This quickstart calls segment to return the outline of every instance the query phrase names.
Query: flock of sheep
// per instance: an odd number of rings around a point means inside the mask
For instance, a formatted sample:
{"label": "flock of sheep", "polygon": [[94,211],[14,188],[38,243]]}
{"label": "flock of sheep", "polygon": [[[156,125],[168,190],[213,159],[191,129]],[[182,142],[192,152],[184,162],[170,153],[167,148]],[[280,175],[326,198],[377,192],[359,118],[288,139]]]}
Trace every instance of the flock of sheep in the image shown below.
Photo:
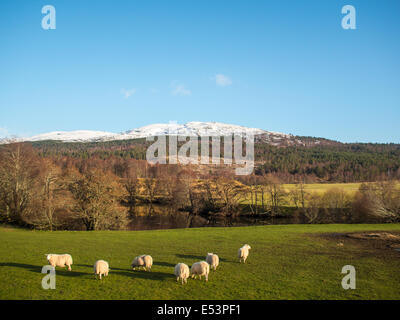
{"label": "flock of sheep", "polygon": [[[216,270],[219,264],[219,259],[218,255],[209,252],[206,257],[206,261],[195,262],[192,266],[189,273],[189,267],[184,263],[178,263],[175,267],[174,271],[177,281],[181,281],[182,283],[186,283],[191,273],[192,278],[199,276],[200,280],[203,275],[208,282],[208,278],[210,267],[215,270]],[[70,272],[73,262],[71,254],[46,254],[47,260],[52,267],[67,267]],[[134,270],[141,267],[146,271],[150,271],[153,264],[153,258],[149,255],[142,255],[134,258],[131,265]],[[108,262],[103,260],[97,260],[94,265],[94,272],[96,280],[98,275],[101,280],[103,275],[107,276],[110,270]],[[239,249],[238,254],[239,262],[245,262],[249,254],[251,247],[247,244]]]}

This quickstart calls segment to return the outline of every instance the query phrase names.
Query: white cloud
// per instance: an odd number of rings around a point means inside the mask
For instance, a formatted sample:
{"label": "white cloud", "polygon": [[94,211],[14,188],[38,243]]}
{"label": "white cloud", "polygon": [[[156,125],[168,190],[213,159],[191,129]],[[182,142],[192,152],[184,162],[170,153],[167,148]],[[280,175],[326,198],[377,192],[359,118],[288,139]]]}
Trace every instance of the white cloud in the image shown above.
{"label": "white cloud", "polygon": [[228,76],[221,74],[217,74],[216,73],[215,78],[216,85],[224,87],[229,86],[232,84],[232,80]]}
{"label": "white cloud", "polygon": [[172,95],[177,96],[177,95],[182,96],[186,96],[191,95],[191,90],[187,89],[183,84],[179,84],[175,82],[174,82],[171,84],[172,88]]}
{"label": "white cloud", "polygon": [[136,93],[136,89],[134,88],[130,89],[126,89],[122,88],[121,91],[121,95],[122,93],[125,98],[126,99],[130,97],[131,96]]}

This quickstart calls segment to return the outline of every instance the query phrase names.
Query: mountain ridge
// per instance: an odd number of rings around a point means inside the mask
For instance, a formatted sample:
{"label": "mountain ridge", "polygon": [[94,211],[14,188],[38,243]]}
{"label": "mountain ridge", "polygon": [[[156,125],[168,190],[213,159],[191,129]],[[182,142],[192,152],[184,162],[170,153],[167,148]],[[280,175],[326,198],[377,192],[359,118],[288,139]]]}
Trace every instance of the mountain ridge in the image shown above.
{"label": "mountain ridge", "polygon": [[183,136],[222,136],[234,134],[242,136],[249,134],[254,135],[256,142],[265,142],[274,146],[305,146],[328,145],[336,145],[341,143],[330,139],[310,137],[303,137],[279,132],[269,131],[262,129],[218,122],[205,122],[193,121],[184,124],[170,123],[157,123],[148,125],[117,133],[104,131],[86,130],[64,131],[56,131],[35,135],[30,137],[9,139],[8,138],[0,140],[0,144],[12,142],[30,142],[53,141],[69,143],[86,143],[130,140],[141,139],[150,137],[174,135]]}
{"label": "mountain ridge", "polygon": [[152,124],[118,133],[104,131],[86,130],[62,131],[55,131],[36,135],[29,137],[17,138],[13,139],[20,142],[27,141],[32,142],[50,140],[65,142],[94,142],[136,139],[145,138],[155,136],[169,135],[188,136],[222,136],[235,133],[241,135],[247,133],[255,135],[269,135],[278,136],[284,138],[291,136],[287,134],[242,126],[217,122],[200,122],[194,121],[183,124],[171,123],[166,124],[160,123]]}

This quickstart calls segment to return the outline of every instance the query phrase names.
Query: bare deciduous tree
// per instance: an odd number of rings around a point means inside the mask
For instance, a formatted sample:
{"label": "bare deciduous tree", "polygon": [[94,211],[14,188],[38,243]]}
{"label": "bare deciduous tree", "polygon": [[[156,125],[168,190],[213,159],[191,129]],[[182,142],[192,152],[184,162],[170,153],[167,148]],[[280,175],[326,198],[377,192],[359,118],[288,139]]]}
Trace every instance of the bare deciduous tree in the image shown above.
{"label": "bare deciduous tree", "polygon": [[75,201],[75,211],[77,216],[85,226],[87,230],[118,229],[124,227],[127,222],[126,214],[118,205],[118,200],[121,195],[118,189],[115,177],[110,174],[106,174],[99,170],[95,170],[78,176],[73,176],[69,185],[69,189]]}
{"label": "bare deciduous tree", "polygon": [[385,181],[387,182],[370,183],[361,185],[355,197],[355,200],[353,204],[353,210],[358,214],[385,219],[389,221],[399,221],[400,217],[400,187],[393,181]]}
{"label": "bare deciduous tree", "polygon": [[271,179],[267,185],[267,191],[269,195],[270,207],[272,217],[273,216],[279,213],[280,209],[280,208],[283,204],[284,206],[286,193],[282,186],[280,182],[274,179]]}
{"label": "bare deciduous tree", "polygon": [[351,203],[351,200],[349,195],[343,189],[335,188],[329,188],[322,196],[321,201],[321,205],[326,208],[335,209],[344,209],[349,207]]}
{"label": "bare deciduous tree", "polygon": [[37,156],[30,145],[23,143],[14,143],[1,146],[0,155],[0,207],[3,214],[3,220],[20,224],[25,224],[27,215],[29,215],[31,207],[33,190],[35,187],[37,177],[39,173],[37,162],[38,162]]}
{"label": "bare deciduous tree", "polygon": [[131,216],[135,215],[135,208],[138,196],[139,190],[139,182],[135,171],[131,170],[130,169],[127,175],[127,176],[123,181],[123,186],[126,192],[126,196],[125,199],[129,209],[128,211]]}
{"label": "bare deciduous tree", "polygon": [[232,215],[237,212],[240,202],[244,200],[243,196],[245,193],[245,188],[237,182],[237,181],[221,177],[214,181],[217,194],[223,206],[222,210],[226,213],[230,213]]}
{"label": "bare deciduous tree", "polygon": [[312,193],[314,194],[309,194],[307,197],[307,204],[304,208],[303,210],[304,214],[308,221],[308,223],[314,223],[318,220],[321,204],[321,198],[318,194]]}
{"label": "bare deciduous tree", "polygon": [[307,191],[306,192],[305,187],[303,183],[299,183],[295,185],[294,189],[293,189],[289,192],[289,196],[296,208],[296,209],[300,208],[304,210],[306,205],[306,203],[305,205],[306,199],[309,195]]}
{"label": "bare deciduous tree", "polygon": [[61,170],[58,166],[54,165],[53,161],[49,159],[43,159],[40,164],[41,171],[38,180],[38,184],[36,190],[34,190],[36,195],[33,201],[34,208],[28,218],[29,223],[39,229],[47,229],[51,231],[58,226],[56,211],[61,204],[62,200],[59,193],[62,189]]}

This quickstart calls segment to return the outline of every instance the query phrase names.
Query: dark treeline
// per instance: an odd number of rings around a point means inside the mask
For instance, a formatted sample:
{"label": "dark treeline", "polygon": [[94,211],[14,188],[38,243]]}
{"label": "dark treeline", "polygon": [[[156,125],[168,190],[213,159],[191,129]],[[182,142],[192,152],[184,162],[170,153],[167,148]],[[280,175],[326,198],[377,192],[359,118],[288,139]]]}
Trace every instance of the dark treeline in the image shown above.
{"label": "dark treeline", "polygon": [[296,146],[284,148],[274,147],[263,144],[256,144],[256,159],[258,163],[256,174],[271,174],[275,175],[287,183],[292,183],[300,179],[305,179],[310,182],[361,182],[400,178],[400,145],[392,144],[341,144],[330,146],[296,147]]}
{"label": "dark treeline", "polygon": [[[314,142],[308,146],[287,146],[283,147],[273,146],[264,142],[259,142],[255,144],[256,175],[273,175],[283,182],[292,183],[301,180],[309,182],[363,182],[390,179],[400,179],[400,145],[394,144],[363,144],[359,143],[349,144],[334,143],[318,145]],[[117,158],[142,160],[146,160],[146,150],[151,143],[143,139],[132,140],[84,143],[66,143],[50,141],[32,143],[34,148],[38,150],[40,155],[44,157],[59,158],[65,157],[77,159],[89,159],[96,158],[112,162]]]}

